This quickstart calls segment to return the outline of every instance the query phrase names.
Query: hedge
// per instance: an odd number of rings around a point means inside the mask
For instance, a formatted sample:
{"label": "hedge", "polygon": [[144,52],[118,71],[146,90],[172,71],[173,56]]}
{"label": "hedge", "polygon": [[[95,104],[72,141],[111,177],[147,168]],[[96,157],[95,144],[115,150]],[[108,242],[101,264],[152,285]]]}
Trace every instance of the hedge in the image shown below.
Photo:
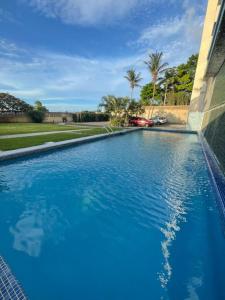
{"label": "hedge", "polygon": [[73,114],[73,121],[76,122],[94,122],[109,121],[109,115],[105,113],[87,112],[80,112],[82,113],[77,113]]}

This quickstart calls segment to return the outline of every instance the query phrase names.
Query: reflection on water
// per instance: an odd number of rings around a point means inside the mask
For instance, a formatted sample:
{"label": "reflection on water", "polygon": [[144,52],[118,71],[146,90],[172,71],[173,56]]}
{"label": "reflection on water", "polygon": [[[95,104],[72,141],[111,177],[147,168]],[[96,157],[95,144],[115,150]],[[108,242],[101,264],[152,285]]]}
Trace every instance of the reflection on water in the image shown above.
{"label": "reflection on water", "polygon": [[27,205],[25,211],[20,215],[19,219],[15,225],[9,228],[10,233],[14,236],[13,248],[19,251],[21,251],[29,255],[29,256],[36,257],[40,256],[43,242],[46,239],[50,239],[56,244],[63,240],[65,237],[65,231],[69,224],[64,220],[62,220],[62,215],[58,208],[53,206],[47,209],[46,202],[42,200],[42,201],[35,203]]}
{"label": "reflection on water", "polygon": [[9,187],[7,183],[6,179],[4,179],[4,175],[2,174],[0,174],[0,192],[7,191],[9,190]]}
{"label": "reflection on water", "polygon": [[180,222],[184,222],[187,220],[182,216],[185,214],[185,210],[184,210],[182,201],[177,200],[176,203],[176,209],[174,206],[174,213],[171,217],[170,221],[165,223],[165,228],[161,228],[161,231],[165,237],[165,238],[161,243],[162,253],[164,258],[163,271],[159,273],[159,278],[162,288],[166,288],[167,285],[172,275],[172,267],[169,261],[170,255],[170,247],[172,246],[172,242],[176,239],[176,234],[180,229],[179,224]]}
{"label": "reflection on water", "polygon": [[[146,131],[103,141],[50,153],[2,167],[0,172],[5,175],[1,179],[7,178],[8,191],[0,192],[0,250],[15,271],[30,299],[80,299],[103,300],[107,299],[156,300],[225,299],[223,280],[225,265],[224,255],[225,249],[214,204],[215,197],[211,189],[207,171],[202,161],[203,157],[196,136],[152,133]],[[215,293],[222,294],[221,298],[215,297]]]}
{"label": "reflection on water", "polygon": [[[167,180],[161,183],[167,191],[166,198],[166,202],[170,210],[168,221],[159,229],[163,234],[163,239],[161,243],[161,247],[163,258],[163,270],[158,273],[158,278],[160,282],[162,288],[166,290],[168,284],[172,276],[173,268],[172,264],[170,262],[170,253],[172,245],[176,238],[177,233],[181,230],[182,223],[186,222],[186,216],[188,207],[187,204],[187,199],[186,190],[189,190],[189,186],[192,186],[193,189],[196,189],[196,184],[189,175],[186,169],[187,161],[191,150],[189,146],[179,143],[181,136],[178,135],[176,138],[176,142],[173,147],[173,151],[170,158],[173,166],[173,168],[166,169],[166,176]],[[169,139],[168,135],[164,138],[166,139],[166,143],[174,141]]]}
{"label": "reflection on water", "polygon": [[202,286],[203,282],[202,278],[200,277],[193,277],[189,283],[187,287],[187,290],[189,294],[189,297],[184,300],[198,300],[200,299],[198,295],[196,290]]}
{"label": "reflection on water", "polygon": [[25,212],[25,213],[21,215],[20,220],[16,223],[15,228],[11,227],[10,226],[10,231],[14,238],[13,248],[19,251],[25,252],[26,253],[30,256],[37,257],[40,255],[42,242],[44,235],[44,231],[42,227],[38,223],[35,215],[31,212]]}

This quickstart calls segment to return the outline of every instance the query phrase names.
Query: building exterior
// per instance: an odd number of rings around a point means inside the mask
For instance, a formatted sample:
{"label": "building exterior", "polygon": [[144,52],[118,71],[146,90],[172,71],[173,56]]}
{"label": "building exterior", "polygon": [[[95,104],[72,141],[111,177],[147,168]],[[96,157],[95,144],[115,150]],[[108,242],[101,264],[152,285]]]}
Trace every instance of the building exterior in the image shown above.
{"label": "building exterior", "polygon": [[225,0],[209,0],[203,32],[198,64],[196,74],[189,113],[188,122],[190,129],[201,131],[212,149],[221,165],[222,168],[225,172]]}

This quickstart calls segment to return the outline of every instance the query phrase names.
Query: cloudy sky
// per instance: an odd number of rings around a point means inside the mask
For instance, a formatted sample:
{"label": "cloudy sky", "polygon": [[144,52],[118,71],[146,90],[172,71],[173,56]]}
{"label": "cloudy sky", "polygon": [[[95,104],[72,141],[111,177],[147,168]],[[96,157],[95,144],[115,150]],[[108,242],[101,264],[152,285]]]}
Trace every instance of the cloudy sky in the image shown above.
{"label": "cloudy sky", "polygon": [[[142,73],[142,86],[150,80],[150,75],[146,69],[143,61],[151,51],[164,51],[164,59],[172,66],[182,63],[192,54],[198,52],[207,0],[65,0],[0,0],[0,91],[10,93],[31,103],[40,98],[51,111],[78,111],[86,109],[95,109],[103,95],[112,94],[120,96],[129,95],[129,86],[123,76],[128,68],[133,67]],[[138,98],[139,90],[134,94]]]}

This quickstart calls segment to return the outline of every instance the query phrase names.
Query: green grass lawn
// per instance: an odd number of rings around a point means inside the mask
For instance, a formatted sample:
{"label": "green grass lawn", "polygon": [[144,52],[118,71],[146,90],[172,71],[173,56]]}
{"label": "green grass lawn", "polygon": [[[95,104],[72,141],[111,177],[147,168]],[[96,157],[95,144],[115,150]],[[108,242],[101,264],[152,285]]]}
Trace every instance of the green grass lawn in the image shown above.
{"label": "green grass lawn", "polygon": [[47,132],[54,131],[63,131],[68,130],[81,129],[80,127],[73,125],[67,125],[47,124],[27,123],[0,123],[0,135],[23,134],[26,133]]}
{"label": "green grass lawn", "polygon": [[[55,142],[73,139],[95,135],[99,134],[106,133],[106,130],[103,128],[92,128],[91,130],[85,131],[66,133],[61,133],[48,135],[44,135],[31,137],[13,138],[5,139],[0,139],[0,150],[2,151],[11,150],[39,145],[43,144],[47,142]],[[120,130],[116,128],[115,127],[114,131]]]}

